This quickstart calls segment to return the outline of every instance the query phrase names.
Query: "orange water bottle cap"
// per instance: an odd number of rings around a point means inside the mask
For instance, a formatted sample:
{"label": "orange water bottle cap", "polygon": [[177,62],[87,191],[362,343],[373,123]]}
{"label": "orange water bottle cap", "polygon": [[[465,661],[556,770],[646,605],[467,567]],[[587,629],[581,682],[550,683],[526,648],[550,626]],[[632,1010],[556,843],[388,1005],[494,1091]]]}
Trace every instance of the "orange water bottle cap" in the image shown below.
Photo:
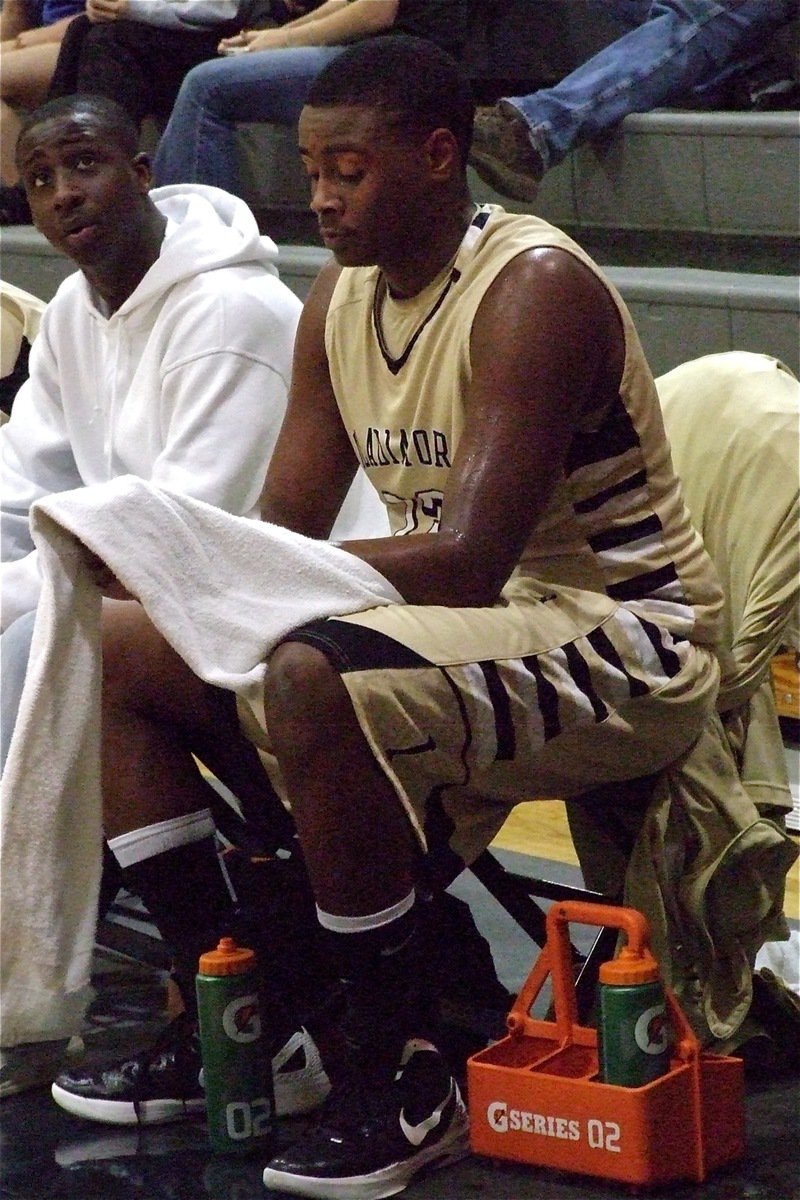
{"label": "orange water bottle cap", "polygon": [[598,975],[599,983],[623,986],[654,982],[660,978],[657,960],[647,951],[637,952],[624,945],[617,957],[600,965]]}
{"label": "orange water bottle cap", "polygon": [[230,937],[223,937],[219,942],[216,948],[201,955],[199,959],[198,972],[203,975],[212,976],[226,976],[243,974],[252,969],[255,963],[255,952],[251,949],[238,946],[234,939]]}

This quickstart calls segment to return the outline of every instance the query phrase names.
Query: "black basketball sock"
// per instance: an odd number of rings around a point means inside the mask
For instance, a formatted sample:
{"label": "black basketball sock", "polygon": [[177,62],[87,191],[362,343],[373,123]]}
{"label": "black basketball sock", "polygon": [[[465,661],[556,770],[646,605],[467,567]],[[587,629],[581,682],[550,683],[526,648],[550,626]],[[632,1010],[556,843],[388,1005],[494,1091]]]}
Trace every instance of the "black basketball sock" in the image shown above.
{"label": "black basketball sock", "polygon": [[210,813],[206,811],[134,831],[111,840],[109,845],[119,863],[124,886],[142,900],[174,957],[174,976],[187,1010],[193,1017],[196,1013],[195,978],[200,954],[215,947],[220,937],[235,935],[235,900],[219,857]]}
{"label": "black basketball sock", "polygon": [[436,1042],[437,1028],[427,966],[425,961],[423,918],[425,906],[410,898],[411,902],[395,906],[395,914],[388,921],[383,919],[389,912],[361,918],[337,918],[318,910],[320,922],[327,931],[332,954],[338,964],[345,1003],[341,1029],[351,1060],[371,1071],[383,1072],[396,1068],[404,1043],[413,1036]]}

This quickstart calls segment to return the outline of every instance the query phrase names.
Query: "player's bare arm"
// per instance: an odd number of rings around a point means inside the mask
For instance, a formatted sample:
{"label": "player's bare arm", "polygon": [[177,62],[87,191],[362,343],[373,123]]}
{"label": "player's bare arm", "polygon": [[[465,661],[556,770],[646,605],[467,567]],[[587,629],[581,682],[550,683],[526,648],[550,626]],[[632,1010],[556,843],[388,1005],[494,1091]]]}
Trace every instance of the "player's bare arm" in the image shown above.
{"label": "player's bare arm", "polygon": [[340,268],[333,262],[324,268],[316,280],[305,303],[296,338],[288,408],[267,474],[261,497],[261,514],[263,519],[316,538],[327,538],[357,469],[356,457],[340,417],[330,378],[324,340],[325,320],[330,299]]}
{"label": "player's bare arm", "polygon": [[347,543],[347,548],[379,569],[398,589],[408,602],[457,606],[487,605],[495,602],[544,508],[562,469],[577,417],[588,408],[612,398],[618,387],[625,353],[619,316],[607,291],[591,272],[569,253],[555,249],[536,249],[517,257],[502,271],[486,295],[475,317],[471,339],[472,381],[467,400],[467,419],[446,489],[439,532],[433,534]]}

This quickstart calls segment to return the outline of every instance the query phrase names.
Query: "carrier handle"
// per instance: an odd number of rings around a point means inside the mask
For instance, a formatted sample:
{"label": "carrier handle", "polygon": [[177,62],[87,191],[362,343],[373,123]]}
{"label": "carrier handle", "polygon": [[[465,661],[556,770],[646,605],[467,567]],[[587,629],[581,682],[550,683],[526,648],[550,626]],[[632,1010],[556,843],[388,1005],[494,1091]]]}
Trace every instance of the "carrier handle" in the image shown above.
{"label": "carrier handle", "polygon": [[[594,926],[617,928],[626,934],[628,949],[638,957],[655,961],[650,948],[649,926],[644,914],[630,907],[566,900],[553,903],[546,916],[547,943],[524,984],[507,1019],[509,1033],[522,1035],[531,1032],[530,1010],[549,974],[552,982],[556,1032],[559,1042],[564,1045],[577,1041],[585,1042],[587,1031],[579,1025],[573,970],[572,952],[568,928],[570,922]],[[687,1061],[700,1055],[698,1042],[671,989],[664,988],[675,1037],[674,1052],[679,1059]]]}

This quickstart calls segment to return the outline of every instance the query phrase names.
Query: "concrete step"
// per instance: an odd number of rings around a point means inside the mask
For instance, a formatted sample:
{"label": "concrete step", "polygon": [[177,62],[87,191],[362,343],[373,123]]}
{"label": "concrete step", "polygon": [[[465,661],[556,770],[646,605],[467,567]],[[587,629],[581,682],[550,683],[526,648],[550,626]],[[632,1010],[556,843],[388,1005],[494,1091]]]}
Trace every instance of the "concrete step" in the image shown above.
{"label": "concrete step", "polygon": [[[774,354],[800,376],[800,280],[796,277],[672,267],[636,267],[613,265],[603,268],[628,302],[654,372],[661,373],[692,357],[736,348]],[[3,278],[49,301],[63,278],[73,269],[71,262],[56,252],[32,226],[4,227],[0,232]],[[302,300],[329,253],[319,246],[284,244],[280,246],[280,270],[283,279]]]}
{"label": "concrete step", "polygon": [[685,268],[611,267],[603,268],[623,296],[631,312],[654,374],[659,374],[700,355],[736,349],[771,354],[785,362],[795,374],[800,376],[800,280],[797,276],[779,276]]}
{"label": "concrete step", "polygon": [[543,178],[535,204],[529,208],[498,196],[473,175],[474,193],[480,199],[496,199],[517,211],[533,211],[558,225],[618,230],[671,231],[785,240],[796,267],[800,216],[800,113],[690,112],[664,110],[630,116],[607,138],[582,145]]}
{"label": "concrete step", "polygon": [[[544,177],[535,204],[526,206],[495,193],[470,170],[470,183],[475,199],[499,202],[513,211],[533,211],[580,237],[580,230],[702,235],[707,239],[752,239],[769,244],[778,264],[783,260],[786,273],[796,273],[800,241],[800,113],[698,112],[664,110],[630,116],[607,138],[583,145]],[[283,241],[282,223],[290,213],[302,228],[314,230],[307,218],[308,186],[298,161],[294,129],[257,125],[240,127],[241,171],[245,198],[264,218],[274,235]]]}
{"label": "concrete step", "polygon": [[[630,116],[609,138],[585,144],[545,176],[534,205],[521,204],[496,193],[469,169],[470,185],[476,199],[501,203],[510,211],[536,212],[571,234],[602,263],[650,266],[690,266],[715,270],[792,275],[800,274],[800,113],[744,113],[660,111]],[[308,210],[308,186],[298,162],[293,129],[260,125],[240,127],[242,193],[257,213],[261,227],[281,242],[315,242],[317,225]]]}
{"label": "concrete step", "polygon": [[[606,266],[603,271],[617,287],[629,307],[654,374],[660,374],[691,358],[710,353],[736,349],[773,354],[800,376],[800,282],[799,278],[683,268],[657,268]],[[327,260],[328,252],[313,246],[282,246],[280,266],[282,278],[303,299],[322,264]]]}

